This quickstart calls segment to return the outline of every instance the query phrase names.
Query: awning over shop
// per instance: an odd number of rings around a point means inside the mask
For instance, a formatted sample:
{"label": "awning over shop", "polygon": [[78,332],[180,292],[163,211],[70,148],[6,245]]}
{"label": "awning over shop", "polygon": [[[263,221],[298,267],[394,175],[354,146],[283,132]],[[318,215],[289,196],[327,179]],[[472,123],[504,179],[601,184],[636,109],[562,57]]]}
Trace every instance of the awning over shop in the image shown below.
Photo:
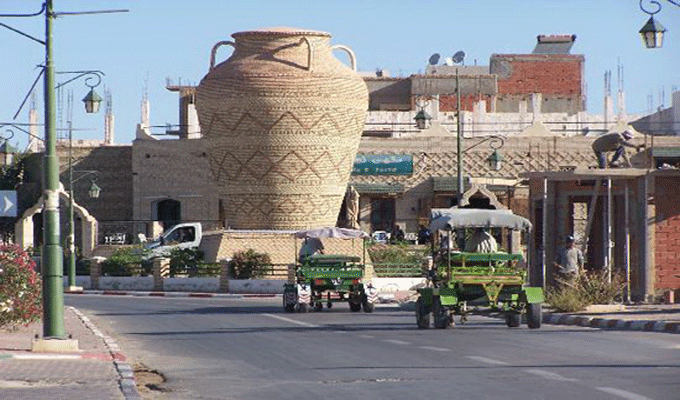
{"label": "awning over shop", "polygon": [[404,187],[402,184],[392,183],[351,183],[350,186],[353,186],[357,192],[361,195],[375,195],[394,196],[401,195],[404,191]]}

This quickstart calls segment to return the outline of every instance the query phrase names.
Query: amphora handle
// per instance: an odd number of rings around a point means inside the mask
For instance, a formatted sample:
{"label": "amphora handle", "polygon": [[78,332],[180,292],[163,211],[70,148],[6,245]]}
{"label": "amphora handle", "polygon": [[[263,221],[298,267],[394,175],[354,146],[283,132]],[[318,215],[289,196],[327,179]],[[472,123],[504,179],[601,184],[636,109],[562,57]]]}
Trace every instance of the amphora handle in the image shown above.
{"label": "amphora handle", "polygon": [[356,71],[356,57],[354,52],[348,47],[344,45],[333,45],[332,47],[331,45],[331,50],[336,50],[336,49],[345,51],[348,55],[350,59],[351,67],[353,71]]}
{"label": "amphora handle", "polygon": [[215,59],[216,53],[219,47],[226,45],[236,48],[236,46],[235,42],[229,41],[220,41],[213,46],[211,50],[210,59],[210,66],[209,71],[213,69],[215,65]]}

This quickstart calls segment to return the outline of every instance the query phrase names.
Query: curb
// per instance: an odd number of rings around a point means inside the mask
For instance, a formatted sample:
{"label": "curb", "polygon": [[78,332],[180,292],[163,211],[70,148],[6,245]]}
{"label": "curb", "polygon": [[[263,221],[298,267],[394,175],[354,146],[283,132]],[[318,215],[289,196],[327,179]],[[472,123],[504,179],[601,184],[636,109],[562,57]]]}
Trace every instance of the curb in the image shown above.
{"label": "curb", "polygon": [[126,400],[141,400],[142,398],[136,387],[136,382],[134,378],[134,374],[131,366],[126,362],[126,358],[115,340],[104,334],[90,321],[90,319],[77,309],[69,306],[70,309],[74,312],[87,328],[91,330],[94,334],[102,340],[112,356],[114,366],[119,376],[119,383],[120,389]]}
{"label": "curb", "polygon": [[72,294],[81,295],[102,295],[125,296],[150,297],[170,297],[179,298],[183,297],[200,298],[269,298],[282,297],[282,294],[253,294],[245,293],[241,294],[227,293],[215,293],[193,292],[168,292],[146,291],[125,291],[103,290],[85,290],[82,292]]}
{"label": "curb", "polygon": [[603,329],[618,330],[628,330],[654,332],[680,334],[680,322],[669,322],[653,320],[634,320],[606,319],[602,318],[569,314],[548,314],[543,317],[543,323],[558,325],[571,325]]}

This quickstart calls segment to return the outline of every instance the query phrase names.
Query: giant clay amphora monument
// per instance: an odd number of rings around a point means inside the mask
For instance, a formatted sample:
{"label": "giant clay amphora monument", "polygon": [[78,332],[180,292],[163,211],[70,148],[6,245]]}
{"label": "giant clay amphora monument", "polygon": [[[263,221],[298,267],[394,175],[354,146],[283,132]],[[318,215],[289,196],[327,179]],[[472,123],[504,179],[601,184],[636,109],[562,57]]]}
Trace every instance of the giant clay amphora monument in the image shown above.
{"label": "giant clay amphora monument", "polygon": [[[227,226],[233,229],[300,229],[335,225],[362,133],[368,102],[367,86],[357,73],[354,54],[348,47],[330,44],[331,35],[323,32],[291,28],[272,28],[233,33],[234,41],[219,42],[212,49],[209,71],[201,81],[196,92],[196,106],[201,130],[206,142],[213,176],[219,188],[225,211]],[[215,65],[216,52],[223,45],[233,46],[233,52],[227,60]],[[334,57],[333,52],[336,48],[349,53],[351,68]]]}

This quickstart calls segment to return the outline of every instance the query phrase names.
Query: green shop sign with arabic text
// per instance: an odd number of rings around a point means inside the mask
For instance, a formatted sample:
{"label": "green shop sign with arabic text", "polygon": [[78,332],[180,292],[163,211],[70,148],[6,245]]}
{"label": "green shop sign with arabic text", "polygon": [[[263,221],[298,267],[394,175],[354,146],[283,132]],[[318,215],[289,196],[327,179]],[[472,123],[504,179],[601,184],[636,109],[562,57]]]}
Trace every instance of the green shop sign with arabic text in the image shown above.
{"label": "green shop sign with arabic text", "polygon": [[356,156],[352,172],[353,175],[408,175],[413,173],[413,155],[362,155],[360,154]]}

